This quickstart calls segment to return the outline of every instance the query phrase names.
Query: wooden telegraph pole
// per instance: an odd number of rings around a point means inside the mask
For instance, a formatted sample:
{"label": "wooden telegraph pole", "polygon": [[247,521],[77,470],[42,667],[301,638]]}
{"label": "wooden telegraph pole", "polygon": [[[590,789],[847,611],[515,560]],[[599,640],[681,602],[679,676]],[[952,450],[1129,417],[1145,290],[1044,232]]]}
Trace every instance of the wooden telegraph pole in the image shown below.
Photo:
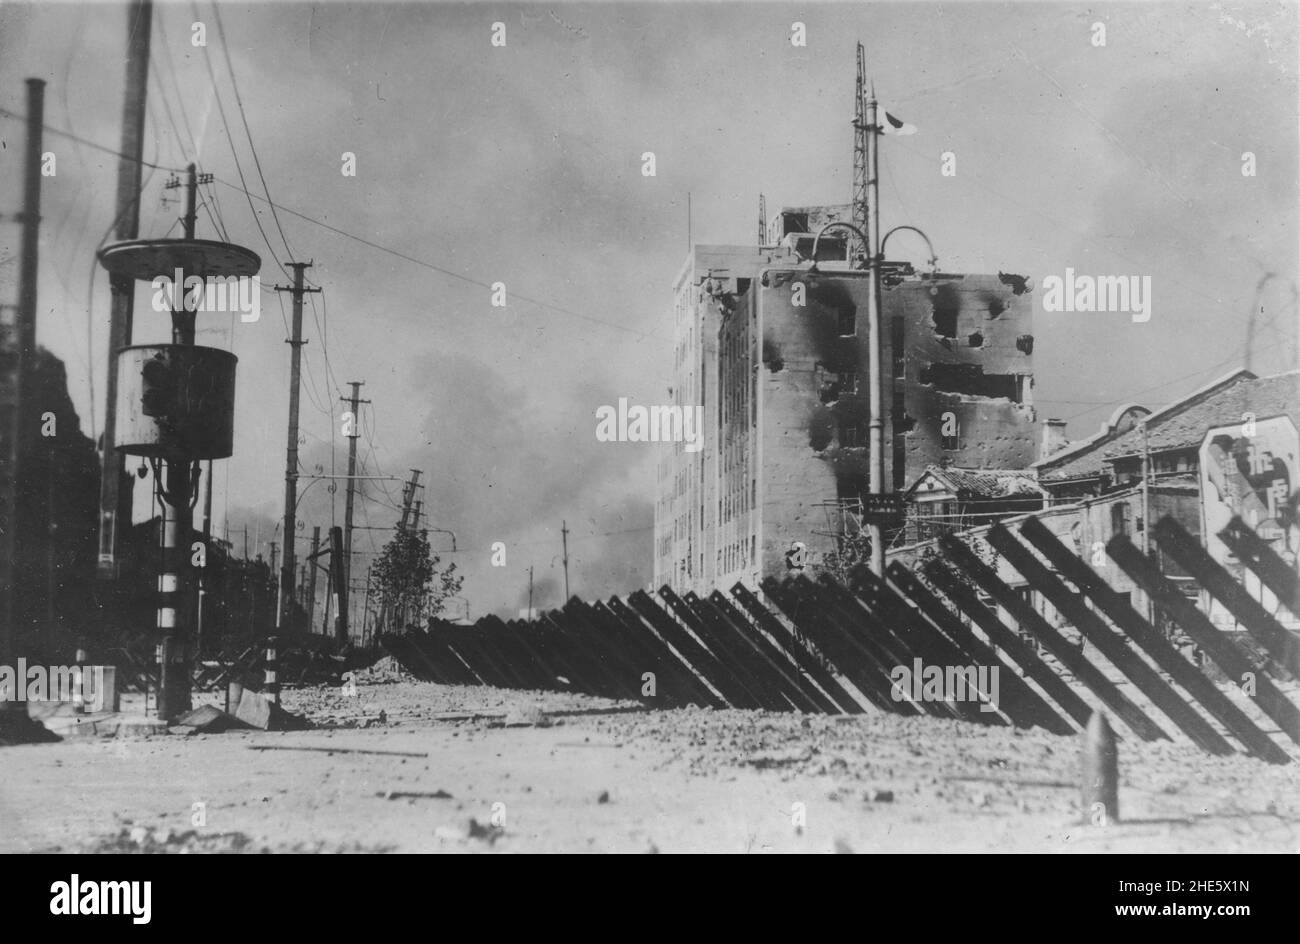
{"label": "wooden telegraph pole", "polygon": [[[16,533],[21,516],[20,500],[31,493],[28,432],[32,429],[29,383],[36,347],[36,316],[44,83],[41,79],[27,79],[27,132],[24,162],[24,198],[19,293],[14,326],[0,326],[0,365],[4,382],[0,389],[0,428],[9,439],[7,453],[0,460],[0,666],[13,666],[17,655],[15,633],[22,605],[16,598],[19,585],[17,559],[22,535]],[[13,691],[0,695],[0,735],[12,741],[36,741],[50,739],[43,727],[29,718],[26,705]],[[14,686],[25,685],[27,680],[15,677]]]}
{"label": "wooden telegraph pole", "polygon": [[[118,553],[123,536],[131,527],[134,480],[125,467],[126,454],[117,449],[118,351],[132,343],[134,280],[129,275],[110,274],[111,301],[100,492],[99,570],[102,578],[116,577]],[[138,238],[142,164],[152,12],[152,0],[135,0],[128,17],[127,54],[125,72],[126,87],[117,179],[115,238],[120,242]]]}
{"label": "wooden telegraph pole", "polygon": [[350,398],[339,398],[344,402],[349,404],[351,423],[349,427],[349,444],[345,509],[343,560],[343,584],[350,589],[351,585],[350,579],[352,558],[353,517],[354,509],[357,442],[360,436],[359,404],[372,402],[359,399],[359,388],[364,385],[364,381],[348,383],[353,392]]}
{"label": "wooden telegraph pole", "polygon": [[322,290],[304,287],[304,270],[312,266],[311,262],[290,262],[286,264],[295,272],[293,286],[276,286],[276,291],[289,291],[292,295],[292,333],[287,342],[291,347],[291,367],[283,529],[283,562],[279,572],[279,605],[277,609],[276,628],[281,631],[289,629],[294,606],[295,555],[300,382],[302,337],[303,299],[305,295]]}

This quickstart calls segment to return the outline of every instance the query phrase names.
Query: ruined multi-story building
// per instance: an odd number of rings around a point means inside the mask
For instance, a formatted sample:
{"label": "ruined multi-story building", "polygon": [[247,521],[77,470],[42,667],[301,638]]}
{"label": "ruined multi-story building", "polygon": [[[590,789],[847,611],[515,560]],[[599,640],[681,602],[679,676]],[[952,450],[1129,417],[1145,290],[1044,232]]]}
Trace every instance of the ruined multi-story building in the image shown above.
{"label": "ruined multi-story building", "polygon": [[[676,403],[705,407],[704,448],[689,455],[678,445],[667,451],[660,469],[660,499],[656,507],[656,582],[698,591],[785,574],[789,555],[815,569],[840,552],[868,480],[868,274],[843,263],[845,240],[823,238],[816,271],[811,268],[811,233],[783,232],[779,248],[698,247],[677,282],[678,349]],[[882,285],[882,382],[887,484],[900,492],[931,465],[1005,469],[1022,469],[1036,458],[1037,439],[1032,402],[1032,305],[1024,278],[1004,275],[917,274],[905,263],[886,263]],[[799,215],[782,212],[777,226],[800,226]],[[710,259],[728,262],[710,268]]]}
{"label": "ruined multi-story building", "polygon": [[657,470],[658,492],[655,508],[655,586],[669,584],[675,587],[703,586],[706,558],[712,560],[716,543],[716,516],[713,512],[717,483],[716,427],[718,394],[718,333],[722,310],[713,300],[715,292],[733,295],[744,291],[761,268],[780,258],[790,258],[785,251],[754,246],[696,245],[674,283],[674,382],[668,393],[676,406],[702,405],[704,418],[704,448],[690,453],[682,442],[663,445]]}

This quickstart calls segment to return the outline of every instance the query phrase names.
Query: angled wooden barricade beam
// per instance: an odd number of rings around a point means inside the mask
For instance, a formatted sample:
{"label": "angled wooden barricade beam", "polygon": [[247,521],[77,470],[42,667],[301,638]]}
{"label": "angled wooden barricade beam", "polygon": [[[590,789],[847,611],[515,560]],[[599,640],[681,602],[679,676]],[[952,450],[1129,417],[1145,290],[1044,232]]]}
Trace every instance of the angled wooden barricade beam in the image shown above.
{"label": "angled wooden barricade beam", "polygon": [[729,706],[741,708],[757,708],[760,704],[759,699],[749,691],[739,677],[699,640],[692,635],[645,592],[638,591],[628,597],[627,601],[693,668],[719,693]]}
{"label": "angled wooden barricade beam", "polygon": [[1160,573],[1158,567],[1144,556],[1127,538],[1117,535],[1108,542],[1106,549],[1111,558],[1171,617],[1224,672],[1231,679],[1240,684],[1249,679],[1254,690],[1246,693],[1274,721],[1291,740],[1300,743],[1300,710],[1295,707],[1227,636],[1217,629],[1204,614]]}
{"label": "angled wooden barricade beam", "polygon": [[780,693],[795,710],[807,712],[821,711],[817,703],[806,694],[799,682],[781,663],[786,660],[773,650],[764,647],[765,640],[746,618],[725,613],[710,601],[701,598],[692,592],[685,595],[684,601],[700,618],[715,625],[719,632],[731,634],[738,647],[747,647],[752,651],[754,671],[765,683]]}
{"label": "angled wooden barricade beam", "polygon": [[[908,600],[917,605],[919,611],[953,645],[970,656],[970,663],[1000,666],[1006,665],[987,643],[974,634],[941,599],[900,563],[896,562],[888,567],[886,573],[890,582]],[[1013,668],[1002,681],[1002,702],[1016,726],[1040,726],[1054,733],[1068,735],[1076,733],[1076,727],[1036,690],[1028,685]],[[1086,709],[1087,705],[1072,692],[1073,697]],[[1083,728],[1087,722],[1080,722],[1079,729]]]}
{"label": "angled wooden barricade beam", "polygon": [[1063,576],[1074,584],[1093,605],[1140,646],[1167,673],[1191,695],[1253,754],[1274,763],[1286,762],[1287,756],[1251,719],[1227,698],[1210,679],[1185,658],[1145,619],[1128,602],[1116,597],[1102,577],[1075,555],[1038,520],[1030,517],[1021,526],[1021,535],[1041,552]]}
{"label": "angled wooden barricade beam", "polygon": [[[914,609],[892,588],[868,572],[862,576],[859,586],[854,590],[844,589],[846,593],[869,613],[876,614],[879,620],[895,627],[895,631],[923,663],[941,666],[979,666],[979,661],[951,642],[925,619],[918,609]],[[1000,683],[996,711],[981,710],[979,705],[961,701],[957,706],[964,719],[984,724],[999,725],[1014,724],[1015,720],[1003,698]],[[990,701],[986,693],[981,693],[980,702]],[[999,679],[1002,667],[1000,662],[989,666],[999,669]]]}
{"label": "angled wooden barricade beam", "polygon": [[[1235,752],[1231,745],[1149,665],[1130,649],[1122,637],[1086,606],[1075,590],[1068,587],[999,524],[992,530],[1000,530],[998,543],[994,545],[999,550],[1015,548],[1014,554],[1005,554],[1011,563],[1090,643],[1124,675],[1191,740],[1209,753],[1224,756]],[[1020,606],[1037,620],[1044,620],[1020,599]]]}
{"label": "angled wooden barricade beam", "polygon": [[778,711],[790,711],[792,706],[772,681],[763,677],[762,667],[758,665],[755,655],[746,648],[745,644],[723,628],[702,619],[670,588],[665,585],[658,592],[678,619],[729,666],[761,708]]}
{"label": "angled wooden barricade beam", "polygon": [[891,696],[890,660],[876,649],[866,646],[829,619],[828,615],[811,597],[797,592],[791,583],[781,584],[769,577],[760,584],[767,597],[779,607],[790,621],[824,653],[837,672],[851,682],[874,707],[886,712],[919,715],[922,711],[909,701],[895,701]]}
{"label": "angled wooden barricade beam", "polygon": [[802,671],[792,655],[764,635],[760,625],[718,591],[714,591],[705,602],[733,625],[742,629],[755,646],[798,694],[805,704],[801,710],[828,713],[838,713],[840,709]]}
{"label": "angled wooden barricade beam", "polygon": [[1228,610],[1256,641],[1293,676],[1300,676],[1300,641],[1284,627],[1230,574],[1201,548],[1200,543],[1169,517],[1164,517],[1153,529],[1160,548]]}
{"label": "angled wooden barricade beam", "polygon": [[653,646],[662,653],[663,663],[669,666],[673,685],[679,689],[684,702],[717,708],[727,707],[727,703],[710,685],[704,676],[657,632],[653,625],[619,598],[613,596],[606,602],[610,610],[630,631],[640,632],[653,642]]}
{"label": "angled wooden barricade beam", "polygon": [[1294,615],[1300,616],[1300,576],[1265,542],[1239,517],[1234,516],[1225,528],[1217,535],[1228,547],[1278,598]]}
{"label": "angled wooden barricade beam", "polygon": [[831,670],[824,664],[819,656],[813,652],[786,627],[779,618],[764,606],[755,594],[741,583],[737,583],[731,589],[732,594],[746,613],[768,633],[794,660],[806,674],[832,702],[836,710],[852,714],[859,714],[866,711],[855,697],[844,688]]}
{"label": "angled wooden barricade beam", "polygon": [[[956,571],[937,559],[928,563],[925,570],[932,583],[987,635],[990,642],[1008,654],[1042,690],[1079,724],[1084,727],[1094,711],[1061,677],[1057,675],[1019,635],[1007,626],[979,600],[974,591],[962,583]],[[1097,694],[1099,689],[1107,694],[1103,702],[1117,712],[1144,740],[1165,736],[1145,715],[1054,629],[1044,633],[1039,625],[1036,636],[1079,680]],[[993,573],[976,559],[977,568],[965,569],[970,560],[964,560],[962,570],[982,586]],[[1032,632],[1035,627],[1026,625],[1026,630]]]}

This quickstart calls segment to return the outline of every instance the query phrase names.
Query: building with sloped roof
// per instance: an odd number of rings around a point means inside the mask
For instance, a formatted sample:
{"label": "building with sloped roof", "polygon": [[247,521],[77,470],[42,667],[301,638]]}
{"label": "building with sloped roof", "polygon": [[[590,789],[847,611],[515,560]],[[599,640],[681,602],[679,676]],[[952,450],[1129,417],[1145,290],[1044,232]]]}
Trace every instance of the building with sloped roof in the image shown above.
{"label": "building with sloped roof", "polygon": [[[1214,534],[1234,515],[1239,515],[1292,566],[1300,570],[1300,524],[1297,520],[1300,474],[1300,370],[1262,377],[1239,368],[1155,412],[1134,404],[1120,406],[1095,435],[1052,451],[1029,467],[1046,504],[1034,515],[1090,565],[1117,593],[1126,594],[1140,611],[1148,607],[1144,595],[1104,552],[1105,543],[1118,534],[1144,548],[1148,525],[1169,515],[1205,545],[1211,556],[1241,581],[1254,598],[1288,627],[1300,622],[1227,553]],[[960,510],[966,518],[956,517],[964,539],[976,539],[991,522],[1008,517],[991,500],[983,519],[975,519],[974,499],[999,499],[997,477],[1015,473],[943,469],[931,469],[909,489],[918,522],[908,534],[911,544],[893,549],[889,557],[907,564],[924,554],[934,538],[945,530],[943,512]],[[1164,575],[1200,604],[1217,625],[1232,630],[1235,621],[1151,540],[1149,550]],[[927,523],[921,507],[927,499],[941,506]],[[1045,617],[1056,618],[1052,608],[1032,594],[1035,606]],[[1143,482],[1144,455],[1149,473]]]}
{"label": "building with sloped roof", "polygon": [[1153,482],[1198,473],[1197,454],[1208,429],[1244,423],[1252,415],[1257,421],[1286,415],[1300,421],[1300,370],[1261,378],[1240,368],[1153,413],[1136,406],[1121,407],[1095,436],[1075,443],[1032,464],[1040,483],[1055,499],[1097,496],[1141,481],[1144,424],[1147,451],[1151,460]]}
{"label": "building with sloped roof", "polygon": [[975,469],[929,465],[903,495],[908,511],[904,540],[911,544],[990,523],[999,519],[1040,509],[1044,506],[1046,495],[1031,470]]}

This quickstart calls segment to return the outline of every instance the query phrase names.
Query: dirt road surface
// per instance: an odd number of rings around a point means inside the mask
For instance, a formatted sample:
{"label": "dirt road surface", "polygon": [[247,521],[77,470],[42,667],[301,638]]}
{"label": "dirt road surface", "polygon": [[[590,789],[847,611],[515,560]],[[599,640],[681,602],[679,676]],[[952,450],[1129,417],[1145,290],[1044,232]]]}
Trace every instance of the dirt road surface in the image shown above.
{"label": "dirt road surface", "polygon": [[898,716],[830,717],[743,711],[646,711],[642,706],[577,696],[450,687],[374,676],[350,694],[332,686],[285,691],[284,707],[308,716],[318,727],[310,731],[73,738],[57,744],[0,748],[0,851],[281,852],[971,852],[1300,852],[1300,764],[1274,766],[1242,756],[1215,759],[1188,745],[1125,741],[1120,744],[1120,823],[1080,826],[1079,741],[1046,733]]}

